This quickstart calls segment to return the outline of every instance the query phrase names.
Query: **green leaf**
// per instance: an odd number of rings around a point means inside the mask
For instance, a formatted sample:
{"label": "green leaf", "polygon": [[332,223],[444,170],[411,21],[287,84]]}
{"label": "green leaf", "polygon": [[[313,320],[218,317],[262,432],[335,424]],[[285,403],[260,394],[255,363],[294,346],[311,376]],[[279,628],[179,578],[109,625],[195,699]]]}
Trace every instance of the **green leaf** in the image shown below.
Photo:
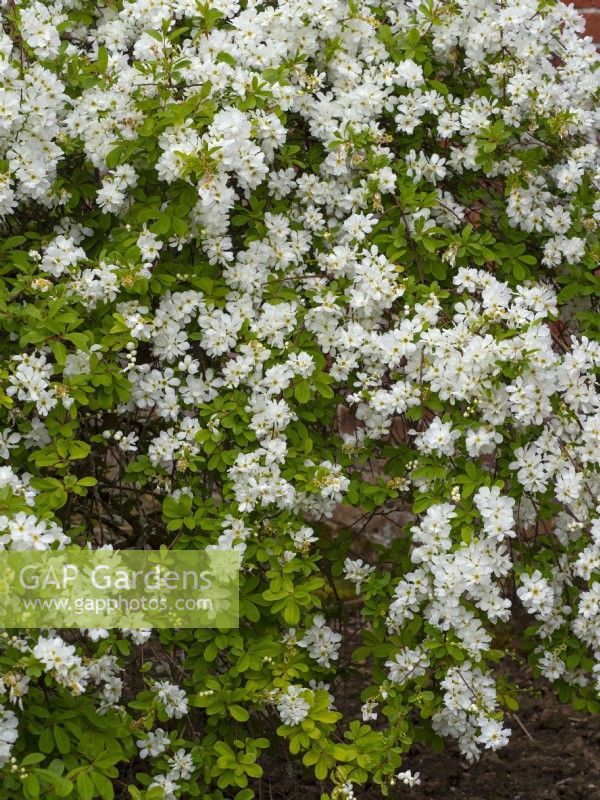
{"label": "green leaf", "polygon": [[39,753],[33,752],[25,756],[20,762],[20,766],[28,766],[33,765],[39,763],[45,759],[45,755],[43,753]]}
{"label": "green leaf", "polygon": [[311,398],[312,394],[310,385],[307,380],[300,380],[294,388],[294,395],[296,399],[299,403],[304,404],[308,403]]}
{"label": "green leaf", "polygon": [[[225,51],[222,51],[217,54],[216,61],[218,63],[223,62],[221,63],[226,63],[233,67],[237,66],[236,65],[236,61],[234,57]],[[239,797],[236,799],[239,800]]]}
{"label": "green leaf", "polygon": [[76,782],[77,789],[79,796],[78,800],[91,800],[95,793],[94,784],[91,778],[87,772],[82,771],[77,775]]}
{"label": "green leaf", "polygon": [[426,496],[422,496],[417,499],[413,504],[412,509],[415,514],[419,514],[426,510],[432,505],[434,501],[430,497]]}
{"label": "green leaf", "polygon": [[53,776],[53,787],[56,794],[60,797],[66,797],[70,795],[73,789],[73,783],[66,778],[59,775],[55,775],[57,776]]}
{"label": "green leaf", "polygon": [[519,704],[517,700],[513,697],[509,695],[503,695],[503,701],[505,706],[512,711],[517,711],[519,708]]}
{"label": "green leaf", "polygon": [[232,717],[238,721],[243,722],[247,721],[249,718],[249,714],[246,709],[239,705],[228,705],[228,710]]}
{"label": "green leaf", "polygon": [[453,644],[447,644],[446,648],[448,652],[456,662],[462,663],[466,659],[461,649],[457,646]]}
{"label": "green leaf", "polygon": [[114,791],[112,782],[105,776],[98,772],[92,772],[91,776],[98,793],[103,800],[113,800],[114,796]]}
{"label": "green leaf", "polygon": [[106,158],[106,164],[109,169],[113,169],[120,163],[123,152],[125,147],[124,143],[120,144],[109,152]]}
{"label": "green leaf", "polygon": [[94,486],[98,483],[97,479],[91,476],[88,476],[81,478],[77,481],[77,485],[86,487],[90,487]]}
{"label": "green leaf", "polygon": [[319,780],[323,780],[327,777],[329,764],[328,758],[324,755],[321,755],[315,766],[314,772],[317,779]]}
{"label": "green leaf", "polygon": [[318,392],[321,396],[327,399],[332,399],[335,395],[334,390],[327,384],[320,381],[315,384]]}
{"label": "green leaf", "polygon": [[77,460],[85,458],[89,455],[91,449],[89,444],[85,442],[79,440],[75,440],[68,443],[68,448],[70,459]]}
{"label": "green leaf", "polygon": [[96,64],[98,71],[103,73],[106,72],[108,65],[108,51],[106,47],[100,46],[98,49],[98,55]]}
{"label": "green leaf", "polygon": [[69,737],[63,728],[55,724],[53,728],[54,739],[57,747],[60,753],[64,755],[69,753],[71,748],[71,742]]}
{"label": "green leaf", "polygon": [[54,746],[54,738],[52,730],[50,727],[46,727],[42,733],[39,740],[38,745],[41,752],[47,754],[53,750]]}
{"label": "green leaf", "polygon": [[35,800],[39,797],[40,789],[40,785],[37,776],[30,772],[22,782],[23,790],[25,797],[29,800]]}
{"label": "green leaf", "polygon": [[284,607],[283,614],[286,623],[291,626],[298,624],[300,617],[300,611],[298,606],[295,602],[291,601]]}
{"label": "green leaf", "polygon": [[67,349],[63,343],[57,340],[50,340],[48,344],[54,356],[56,361],[59,366],[63,366],[68,352]]}

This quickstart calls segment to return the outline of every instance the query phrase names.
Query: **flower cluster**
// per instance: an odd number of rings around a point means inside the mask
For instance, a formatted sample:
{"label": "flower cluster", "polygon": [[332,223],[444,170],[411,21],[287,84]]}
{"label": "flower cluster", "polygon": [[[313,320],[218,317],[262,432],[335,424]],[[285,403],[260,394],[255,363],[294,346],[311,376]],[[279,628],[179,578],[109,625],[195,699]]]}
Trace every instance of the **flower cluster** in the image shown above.
{"label": "flower cluster", "polygon": [[[240,554],[240,629],[26,631],[0,635],[0,799],[50,796],[113,797],[115,781],[133,798],[253,797],[262,752],[280,737],[336,798],[359,798],[362,783],[415,785],[425,780],[403,763],[413,740],[453,737],[468,760],[509,741],[502,712],[519,704],[516,686],[496,687],[499,625],[514,632],[510,650],[529,653],[530,665],[581,711],[600,711],[600,396],[598,392],[600,255],[599,57],[574,9],[554,0],[273,0],[209,0],[25,0],[0,3],[0,549],[61,551],[64,547],[235,550]],[[349,673],[360,683],[359,718],[342,703]],[[524,636],[512,618],[525,610],[533,623]]]}

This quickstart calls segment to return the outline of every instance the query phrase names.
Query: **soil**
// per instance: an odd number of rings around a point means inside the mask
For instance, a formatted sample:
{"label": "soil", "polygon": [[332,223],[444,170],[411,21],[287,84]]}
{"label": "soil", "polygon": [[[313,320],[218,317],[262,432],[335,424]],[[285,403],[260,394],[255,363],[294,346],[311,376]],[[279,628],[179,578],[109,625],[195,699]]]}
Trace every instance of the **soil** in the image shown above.
{"label": "soil", "polygon": [[[406,756],[402,769],[419,770],[422,783],[417,787],[396,786],[390,793],[391,800],[518,800],[600,800],[600,716],[580,715],[570,707],[561,703],[547,684],[533,681],[534,691],[529,695],[521,695],[518,716],[508,714],[507,722],[512,731],[510,744],[498,752],[486,752],[477,764],[467,764],[450,743],[443,753],[435,753],[416,744]],[[318,800],[327,787],[318,783],[284,756],[282,761],[267,765],[257,793],[258,800]],[[384,800],[378,787],[355,787],[355,800]],[[531,685],[531,676],[522,675],[521,685]]]}
{"label": "soil", "polygon": [[451,750],[438,754],[415,748],[413,757],[407,757],[406,765],[421,772],[422,784],[410,792],[411,800],[516,800],[600,800],[600,716],[580,716],[568,706],[561,704],[548,687],[536,684],[537,696],[521,698],[518,718],[510,714],[507,721],[512,730],[511,740],[508,746],[496,752],[486,752],[477,764],[468,765]]}

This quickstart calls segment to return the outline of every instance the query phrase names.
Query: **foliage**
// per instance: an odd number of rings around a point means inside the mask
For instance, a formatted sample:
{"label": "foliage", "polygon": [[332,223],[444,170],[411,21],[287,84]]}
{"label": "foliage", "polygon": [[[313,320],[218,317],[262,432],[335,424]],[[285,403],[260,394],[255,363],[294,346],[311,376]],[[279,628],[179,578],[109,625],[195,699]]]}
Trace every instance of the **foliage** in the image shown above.
{"label": "foliage", "polygon": [[[578,709],[597,713],[600,682],[600,520],[597,509],[600,417],[597,388],[599,167],[596,51],[573,9],[551,0],[475,0],[359,3],[354,0],[214,0],[7,1],[1,4],[0,65],[0,430],[0,527],[3,547],[237,548],[243,555],[239,630],[5,632],[1,639],[0,798],[252,799],[266,761],[286,749],[323,783],[323,799],[349,798],[369,781],[387,796],[396,782],[416,782],[403,760],[415,740],[440,747],[451,736],[469,760],[508,741],[502,712],[518,708],[518,691],[496,669],[516,649]],[[340,503],[357,512],[340,524]],[[522,607],[533,616],[524,632]]]}

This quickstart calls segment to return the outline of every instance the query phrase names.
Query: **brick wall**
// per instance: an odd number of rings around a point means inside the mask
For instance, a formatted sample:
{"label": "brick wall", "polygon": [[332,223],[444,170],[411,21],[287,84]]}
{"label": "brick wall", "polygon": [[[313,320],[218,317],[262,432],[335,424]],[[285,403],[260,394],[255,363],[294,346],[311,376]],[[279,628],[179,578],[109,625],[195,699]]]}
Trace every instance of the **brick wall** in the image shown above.
{"label": "brick wall", "polygon": [[577,8],[583,12],[586,20],[586,33],[592,36],[596,41],[600,43],[600,0],[571,0]]}

